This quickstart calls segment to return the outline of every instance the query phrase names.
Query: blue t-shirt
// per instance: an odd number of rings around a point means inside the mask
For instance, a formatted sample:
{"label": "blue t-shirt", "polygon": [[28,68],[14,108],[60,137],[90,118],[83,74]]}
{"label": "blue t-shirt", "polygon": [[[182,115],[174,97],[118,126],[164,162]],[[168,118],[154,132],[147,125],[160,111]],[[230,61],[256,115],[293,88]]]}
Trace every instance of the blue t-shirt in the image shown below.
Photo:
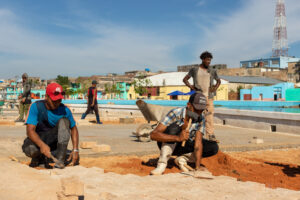
{"label": "blue t-shirt", "polygon": [[[48,117],[48,121],[51,126],[55,127],[57,123],[59,120],[60,119],[64,117],[70,120],[70,128],[73,128],[76,124],[76,123],[71,112],[69,108],[65,106],[60,106],[58,109],[54,110],[47,110]],[[27,124],[31,124],[36,126],[38,123],[38,111],[36,103],[33,103],[30,107],[28,117],[26,122]]]}

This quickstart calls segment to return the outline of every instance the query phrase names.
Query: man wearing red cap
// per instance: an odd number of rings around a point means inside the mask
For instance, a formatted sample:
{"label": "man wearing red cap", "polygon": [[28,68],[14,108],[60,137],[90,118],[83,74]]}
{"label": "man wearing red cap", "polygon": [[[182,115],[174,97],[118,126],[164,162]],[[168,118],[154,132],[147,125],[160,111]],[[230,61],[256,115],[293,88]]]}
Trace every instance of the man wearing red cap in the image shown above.
{"label": "man wearing red cap", "polygon": [[[46,168],[50,167],[49,162],[52,155],[57,158],[60,162],[65,164],[69,161],[74,165],[78,163],[79,158],[78,143],[79,137],[77,127],[70,109],[61,103],[64,94],[63,89],[58,83],[52,83],[47,86],[45,100],[37,101],[31,105],[26,123],[27,127],[26,131],[28,136],[24,141],[22,148],[23,151],[27,156],[32,158],[30,165],[32,167],[36,167],[43,164]],[[67,161],[65,160],[67,151],[67,147],[71,136],[72,139],[73,149]],[[54,167],[63,168],[60,164]]]}

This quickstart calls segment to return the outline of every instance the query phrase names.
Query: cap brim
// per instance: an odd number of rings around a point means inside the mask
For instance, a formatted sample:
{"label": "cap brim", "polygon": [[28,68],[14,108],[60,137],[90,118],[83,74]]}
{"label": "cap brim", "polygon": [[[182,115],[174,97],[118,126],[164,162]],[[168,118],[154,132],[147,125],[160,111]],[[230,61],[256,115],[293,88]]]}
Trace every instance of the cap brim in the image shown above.
{"label": "cap brim", "polygon": [[52,101],[56,101],[62,99],[63,99],[63,95],[59,94],[60,95],[49,95],[49,97],[50,97]]}
{"label": "cap brim", "polygon": [[192,104],[195,109],[198,110],[204,110],[206,107],[206,105],[194,104]]}

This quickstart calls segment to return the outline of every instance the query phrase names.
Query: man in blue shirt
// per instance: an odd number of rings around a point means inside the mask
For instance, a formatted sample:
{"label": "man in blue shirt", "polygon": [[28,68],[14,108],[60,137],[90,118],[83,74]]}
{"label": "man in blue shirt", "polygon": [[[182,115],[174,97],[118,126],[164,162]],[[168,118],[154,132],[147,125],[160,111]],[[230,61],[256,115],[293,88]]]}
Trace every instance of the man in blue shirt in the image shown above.
{"label": "man in blue shirt", "polygon": [[[73,150],[69,157],[68,161],[71,161],[73,165],[77,164],[79,159],[79,154],[78,145],[79,139],[77,127],[70,109],[61,103],[64,94],[63,89],[58,83],[52,83],[47,86],[45,100],[35,102],[31,105],[26,123],[27,126],[26,131],[28,136],[24,141],[22,148],[23,151],[27,156],[32,158],[30,165],[32,167],[36,167],[43,163],[46,168],[50,167],[48,163],[52,153],[62,164],[66,162],[65,158],[70,137],[72,138]],[[63,168],[60,164],[54,167]]]}

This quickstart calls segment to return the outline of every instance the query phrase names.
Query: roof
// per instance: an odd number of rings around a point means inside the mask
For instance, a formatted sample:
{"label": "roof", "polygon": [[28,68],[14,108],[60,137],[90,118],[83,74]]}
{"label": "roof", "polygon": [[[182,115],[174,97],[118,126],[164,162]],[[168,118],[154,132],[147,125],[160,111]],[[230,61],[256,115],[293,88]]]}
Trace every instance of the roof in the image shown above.
{"label": "roof", "polygon": [[226,76],[220,75],[222,76],[218,76],[222,79],[223,79],[227,80],[230,83],[238,83],[255,84],[275,84],[283,82],[283,81],[275,79],[265,77],[253,76]]}
{"label": "roof", "polygon": [[[153,87],[154,86],[185,86],[184,82],[183,84],[183,78],[189,73],[187,72],[167,72],[169,73],[165,73],[154,75],[146,78],[148,78],[151,82]],[[221,77],[221,84],[226,84],[228,83],[225,79],[224,81]],[[193,84],[193,80],[191,77],[189,80],[190,84]]]}
{"label": "roof", "polygon": [[[154,75],[147,78],[152,82],[152,86],[180,86],[184,85],[183,80],[183,79],[187,74],[187,72],[168,72],[170,73],[165,73]],[[192,79],[189,79],[190,83],[192,84]]]}

